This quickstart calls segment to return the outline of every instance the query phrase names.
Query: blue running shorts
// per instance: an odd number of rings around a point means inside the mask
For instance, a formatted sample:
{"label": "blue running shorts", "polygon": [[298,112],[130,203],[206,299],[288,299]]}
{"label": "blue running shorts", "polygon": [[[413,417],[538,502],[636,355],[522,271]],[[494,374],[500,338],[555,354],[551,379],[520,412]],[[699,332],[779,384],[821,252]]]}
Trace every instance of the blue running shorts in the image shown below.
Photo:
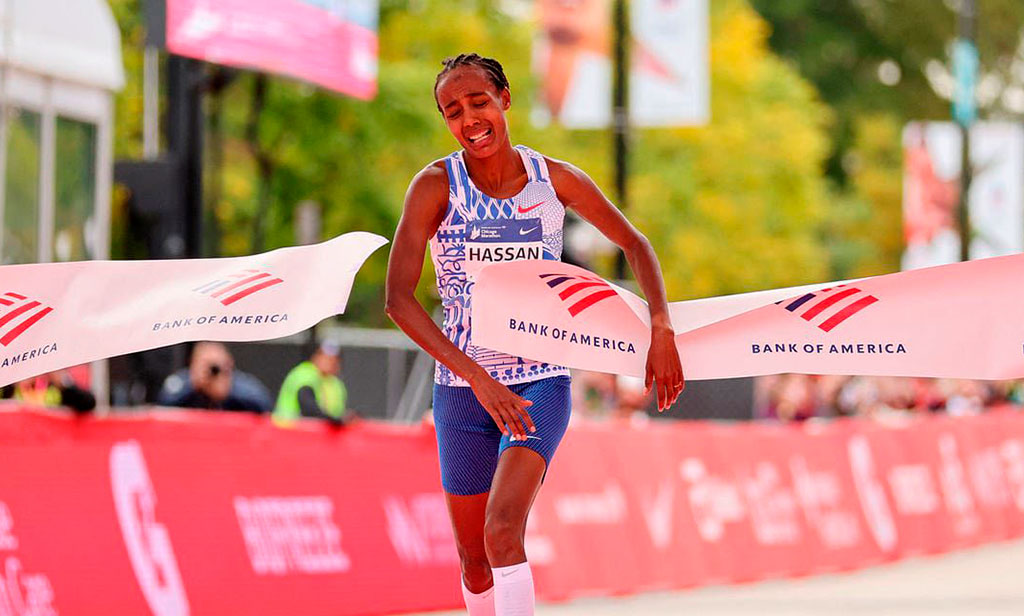
{"label": "blue running shorts", "polygon": [[454,387],[435,384],[433,392],[433,413],[439,452],[442,484],[445,491],[453,495],[472,495],[489,492],[500,454],[509,447],[526,447],[538,452],[548,466],[567,428],[571,409],[570,376],[558,376],[508,386],[511,391],[533,403],[527,410],[537,429],[524,441],[511,441],[509,436],[503,436],[494,421],[477,399],[470,387]]}

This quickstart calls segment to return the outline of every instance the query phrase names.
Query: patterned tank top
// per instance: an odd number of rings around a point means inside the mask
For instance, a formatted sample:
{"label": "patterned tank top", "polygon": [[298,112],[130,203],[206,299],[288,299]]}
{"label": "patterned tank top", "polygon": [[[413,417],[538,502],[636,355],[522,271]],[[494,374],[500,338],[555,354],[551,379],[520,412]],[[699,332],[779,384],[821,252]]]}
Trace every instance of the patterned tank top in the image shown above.
{"label": "patterned tank top", "polygon": [[[473,345],[471,341],[471,300],[476,274],[488,264],[521,259],[560,259],[562,250],[564,209],[553,188],[544,157],[522,145],[514,147],[522,159],[528,175],[528,183],[517,195],[508,199],[496,199],[482,193],[470,179],[461,150],[444,159],[449,181],[449,200],[445,216],[429,244],[444,314],[442,330],[451,341],[497,380],[506,385],[569,374],[566,367],[529,360]],[[452,386],[469,386],[466,382],[438,361],[435,372],[435,383]]]}

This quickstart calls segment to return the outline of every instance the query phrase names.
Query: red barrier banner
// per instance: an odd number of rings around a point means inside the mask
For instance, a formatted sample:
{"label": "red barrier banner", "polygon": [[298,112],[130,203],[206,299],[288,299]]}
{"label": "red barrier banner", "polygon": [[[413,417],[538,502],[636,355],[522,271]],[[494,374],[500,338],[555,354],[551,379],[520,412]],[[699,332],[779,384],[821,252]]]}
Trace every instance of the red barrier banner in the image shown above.
{"label": "red barrier banner", "polygon": [[[158,411],[95,419],[22,409],[0,412],[0,615],[151,613],[160,616],[195,614],[380,614],[460,607],[457,557],[439,481],[432,429],[363,423],[337,431],[313,422],[282,430],[264,418],[240,414]],[[894,426],[849,419],[828,424],[783,425],[651,422],[648,426],[576,422],[557,454],[528,526],[526,541],[540,599],[559,600],[587,594],[621,594],[853,569],[914,554],[939,552],[1024,535],[1024,414],[1004,407],[973,418],[922,417]]]}

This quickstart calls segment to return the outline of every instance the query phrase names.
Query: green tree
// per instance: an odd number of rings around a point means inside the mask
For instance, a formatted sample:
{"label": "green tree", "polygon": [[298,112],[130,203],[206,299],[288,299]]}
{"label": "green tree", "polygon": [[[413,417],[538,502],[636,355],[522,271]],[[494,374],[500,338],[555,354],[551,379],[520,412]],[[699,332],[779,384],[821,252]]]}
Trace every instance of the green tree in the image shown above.
{"label": "green tree", "polygon": [[[829,163],[829,175],[843,185],[847,179],[843,158],[854,142],[858,117],[866,113],[891,112],[898,121],[949,119],[950,113],[948,72],[950,45],[957,33],[957,10],[962,0],[902,0],[895,2],[880,0],[838,0],[830,2],[811,0],[750,0],[755,8],[769,21],[772,29],[771,48],[797,66],[801,74],[815,85],[824,101],[836,109],[836,121],[832,128],[833,149]],[[1017,0],[978,0],[977,40],[985,84],[982,100],[983,112],[998,116],[1016,112],[1006,107],[1004,93],[1024,86],[1024,44],[1022,40],[1024,4]],[[883,82],[883,62],[889,71]]]}
{"label": "green tree", "polygon": [[[910,120],[949,120],[950,114],[951,75],[949,70],[951,43],[957,34],[957,12],[963,0],[899,0],[839,0],[825,3],[812,0],[750,0],[771,25],[770,47],[793,64],[817,89],[822,99],[832,108],[834,121],[829,125],[830,149],[826,169],[833,186],[824,229],[834,278],[886,273],[898,269],[902,243],[901,220],[901,127]],[[1024,110],[1024,4],[1018,0],[978,0],[977,40],[982,70],[977,93],[982,118],[1020,118]]]}
{"label": "green tree", "polygon": [[712,120],[708,126],[689,129],[645,131],[638,142],[636,168],[641,169],[635,178],[634,215],[640,227],[651,237],[663,262],[670,298],[698,297],[825,280],[829,267],[820,234],[828,192],[820,170],[828,147],[825,129],[829,113],[806,80],[768,51],[768,25],[742,0],[727,0],[713,3],[711,37]]}

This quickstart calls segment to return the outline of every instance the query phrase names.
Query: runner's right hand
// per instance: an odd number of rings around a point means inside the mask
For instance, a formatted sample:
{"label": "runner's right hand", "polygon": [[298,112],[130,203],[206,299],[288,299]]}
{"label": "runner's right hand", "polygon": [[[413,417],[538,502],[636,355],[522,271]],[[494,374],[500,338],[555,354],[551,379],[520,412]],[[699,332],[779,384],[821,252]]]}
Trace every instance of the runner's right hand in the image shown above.
{"label": "runner's right hand", "polygon": [[484,374],[470,383],[472,390],[480,403],[490,415],[504,435],[511,434],[512,440],[526,440],[527,432],[535,432],[536,428],[526,409],[534,403],[517,395],[489,375]]}

